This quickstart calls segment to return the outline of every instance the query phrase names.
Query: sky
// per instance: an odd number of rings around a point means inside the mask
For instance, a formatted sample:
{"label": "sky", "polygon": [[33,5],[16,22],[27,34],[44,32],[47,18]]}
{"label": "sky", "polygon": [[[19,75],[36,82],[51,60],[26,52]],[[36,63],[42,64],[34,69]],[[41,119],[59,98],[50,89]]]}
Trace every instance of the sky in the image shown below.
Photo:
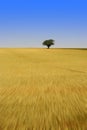
{"label": "sky", "polygon": [[43,47],[41,43],[45,40],[51,39],[55,40],[55,46],[53,47],[64,48],[87,48],[87,0],[0,0],[0,47]]}

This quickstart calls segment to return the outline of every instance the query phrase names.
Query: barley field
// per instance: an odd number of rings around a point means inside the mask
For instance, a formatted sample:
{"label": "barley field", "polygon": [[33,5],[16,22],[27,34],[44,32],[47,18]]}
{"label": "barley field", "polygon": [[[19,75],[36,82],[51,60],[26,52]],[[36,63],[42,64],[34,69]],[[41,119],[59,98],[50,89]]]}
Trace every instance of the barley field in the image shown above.
{"label": "barley field", "polygon": [[33,49],[27,48],[23,49],[11,48],[5,49],[7,48],[1,48],[0,51],[0,130],[87,130],[87,50],[81,49]]}

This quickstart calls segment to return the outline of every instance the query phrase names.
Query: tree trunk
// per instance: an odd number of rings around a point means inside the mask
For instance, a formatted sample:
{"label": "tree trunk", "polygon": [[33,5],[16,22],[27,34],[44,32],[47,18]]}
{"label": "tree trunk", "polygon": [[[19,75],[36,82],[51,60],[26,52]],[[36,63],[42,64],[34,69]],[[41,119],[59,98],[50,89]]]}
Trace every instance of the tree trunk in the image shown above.
{"label": "tree trunk", "polygon": [[50,45],[47,46],[49,50],[50,46]]}

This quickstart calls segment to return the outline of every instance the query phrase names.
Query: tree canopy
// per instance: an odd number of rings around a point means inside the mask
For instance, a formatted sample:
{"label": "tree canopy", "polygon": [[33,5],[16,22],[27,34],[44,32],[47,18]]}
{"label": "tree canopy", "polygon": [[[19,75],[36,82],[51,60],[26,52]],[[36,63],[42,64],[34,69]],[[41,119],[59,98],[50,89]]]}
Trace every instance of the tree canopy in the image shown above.
{"label": "tree canopy", "polygon": [[48,50],[52,44],[53,46],[54,44],[54,40],[52,39],[48,39],[50,40],[46,40],[42,43],[43,45],[48,47]]}

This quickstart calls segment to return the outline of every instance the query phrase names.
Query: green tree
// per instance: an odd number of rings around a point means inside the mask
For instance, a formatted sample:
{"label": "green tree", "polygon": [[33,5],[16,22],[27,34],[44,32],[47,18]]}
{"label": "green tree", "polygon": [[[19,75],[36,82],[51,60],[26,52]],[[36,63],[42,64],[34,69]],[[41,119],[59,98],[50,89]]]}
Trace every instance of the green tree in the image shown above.
{"label": "green tree", "polygon": [[52,39],[48,39],[50,40],[46,40],[42,43],[43,45],[48,47],[48,50],[52,44],[53,46],[54,44],[54,40]]}

